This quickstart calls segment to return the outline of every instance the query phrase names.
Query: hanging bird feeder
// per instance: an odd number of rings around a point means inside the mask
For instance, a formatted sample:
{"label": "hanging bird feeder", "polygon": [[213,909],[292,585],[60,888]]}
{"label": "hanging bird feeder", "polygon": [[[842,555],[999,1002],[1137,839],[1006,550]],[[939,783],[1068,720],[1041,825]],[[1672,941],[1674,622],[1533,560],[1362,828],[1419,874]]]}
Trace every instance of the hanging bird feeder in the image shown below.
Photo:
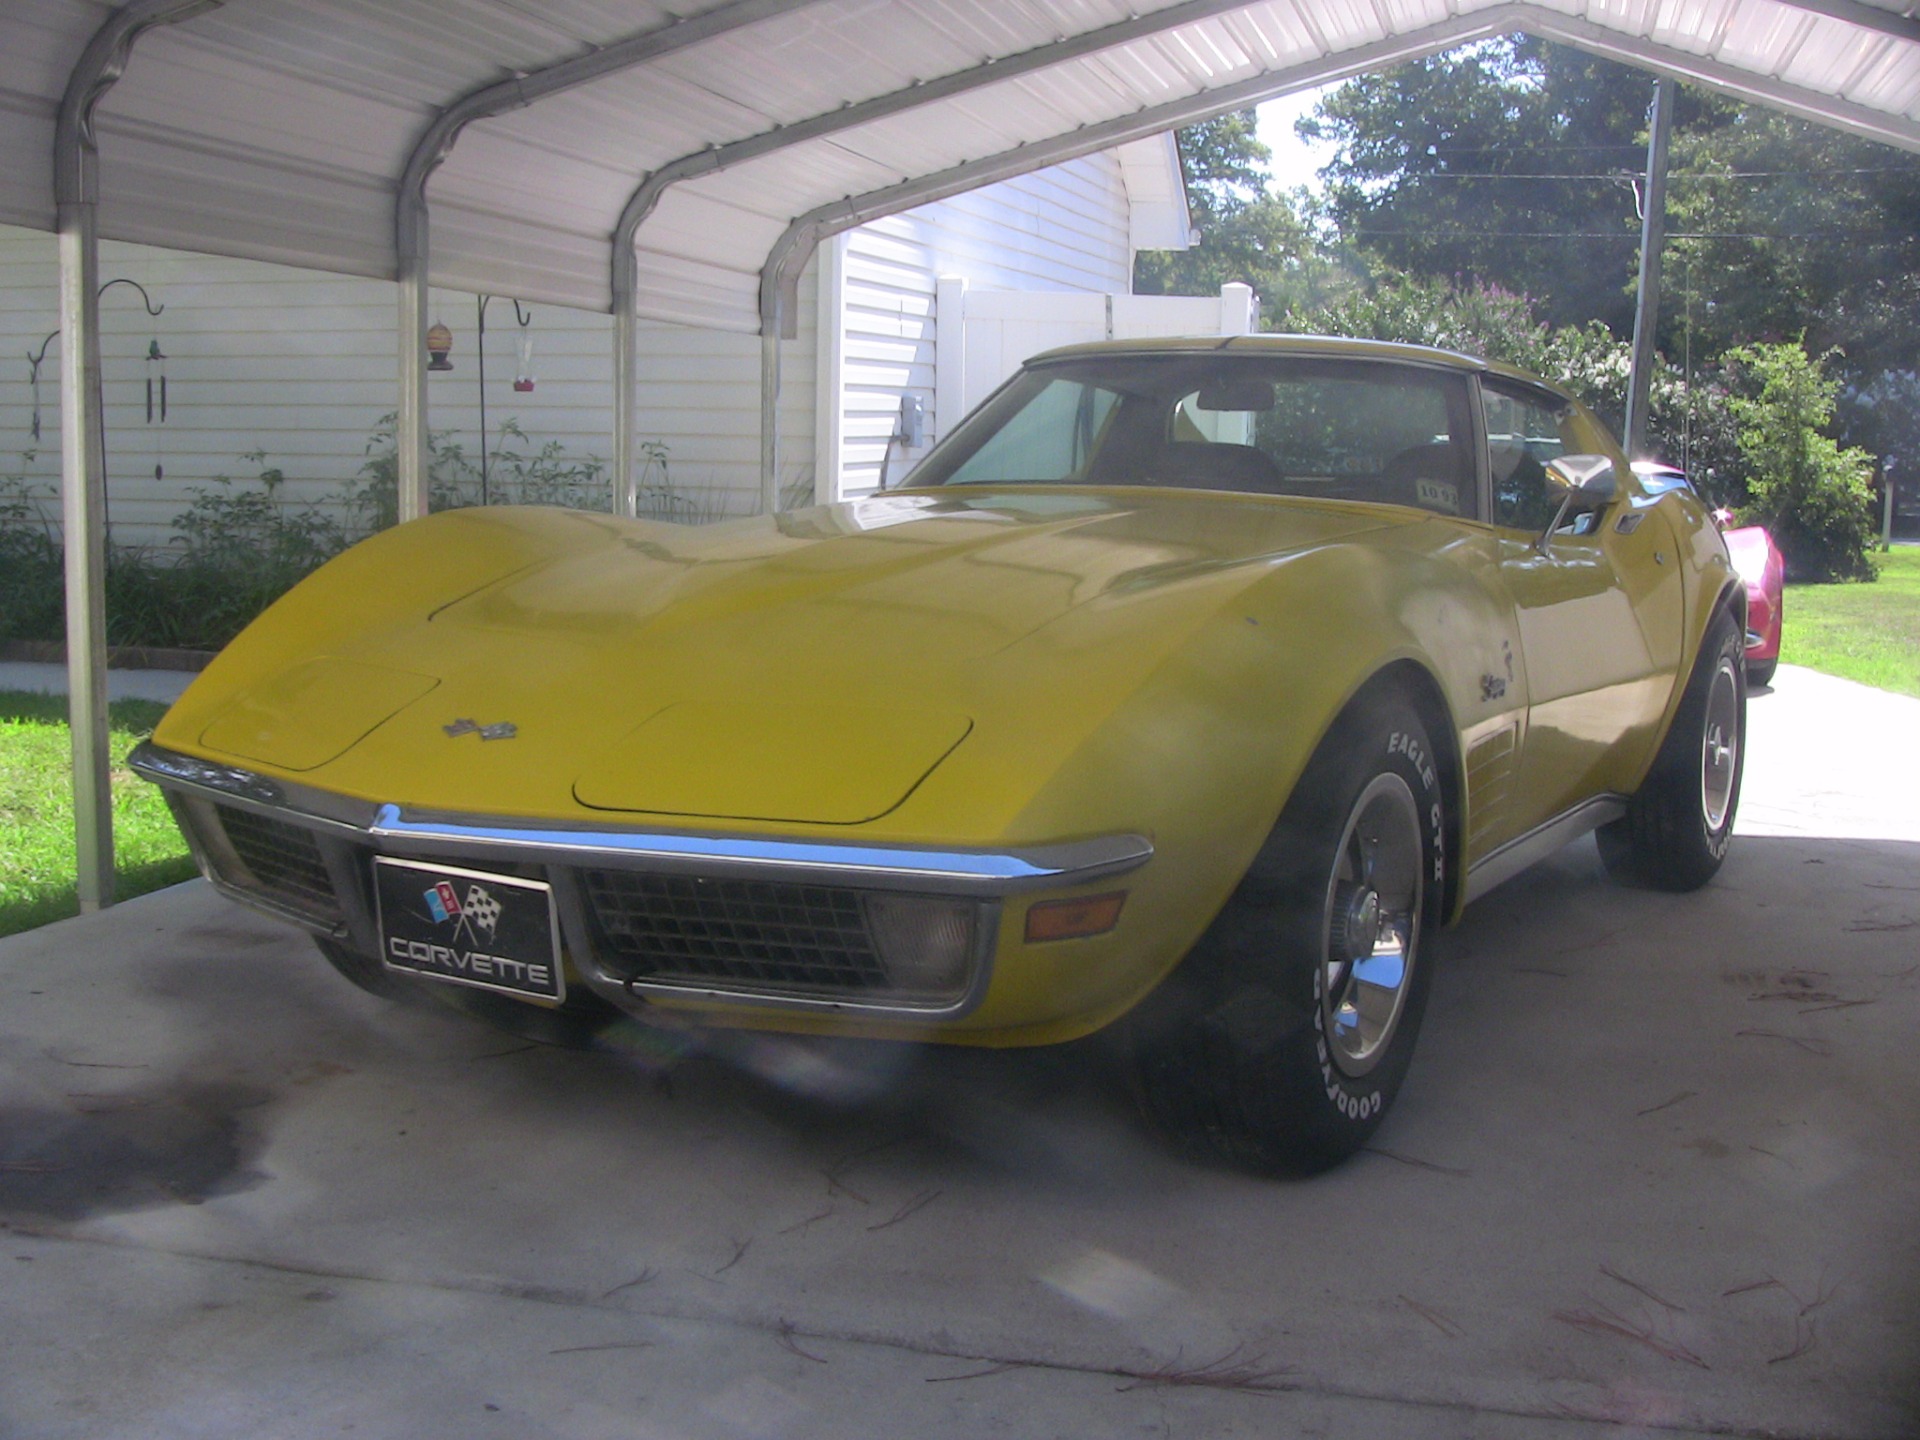
{"label": "hanging bird feeder", "polygon": [[533,359],[534,347],[531,332],[531,312],[522,314],[517,299],[514,304],[520,329],[516,340],[517,366],[512,388],[517,393],[531,393],[535,388],[535,379],[533,371]]}
{"label": "hanging bird feeder", "polygon": [[453,334],[447,326],[437,320],[426,333],[425,342],[430,358],[427,370],[437,372],[452,371],[454,367],[447,357],[453,345]]}

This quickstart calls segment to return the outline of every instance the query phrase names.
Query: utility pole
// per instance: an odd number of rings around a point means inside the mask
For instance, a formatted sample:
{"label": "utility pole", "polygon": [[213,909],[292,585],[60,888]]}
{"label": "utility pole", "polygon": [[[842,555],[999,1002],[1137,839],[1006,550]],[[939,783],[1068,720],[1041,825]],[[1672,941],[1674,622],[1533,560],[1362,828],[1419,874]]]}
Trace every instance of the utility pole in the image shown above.
{"label": "utility pole", "polygon": [[1646,445],[1647,415],[1652,369],[1656,360],[1655,343],[1665,230],[1664,220],[1669,136],[1676,83],[1665,76],[1656,80],[1650,120],[1650,133],[1644,192],[1641,245],[1630,374],[1625,423],[1625,448],[1630,459],[1642,456]]}

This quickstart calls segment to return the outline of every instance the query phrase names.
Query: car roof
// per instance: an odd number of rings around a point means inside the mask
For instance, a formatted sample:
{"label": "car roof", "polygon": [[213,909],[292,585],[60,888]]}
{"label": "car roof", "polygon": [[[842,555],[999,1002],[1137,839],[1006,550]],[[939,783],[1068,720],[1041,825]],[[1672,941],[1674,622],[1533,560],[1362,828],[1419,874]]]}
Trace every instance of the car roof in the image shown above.
{"label": "car roof", "polygon": [[1547,389],[1564,398],[1573,399],[1562,387],[1518,367],[1453,350],[1409,343],[1350,337],[1303,334],[1260,334],[1229,336],[1192,336],[1092,342],[1057,348],[1032,356],[1027,365],[1042,365],[1085,356],[1142,356],[1192,354],[1212,351],[1391,361],[1507,377]]}

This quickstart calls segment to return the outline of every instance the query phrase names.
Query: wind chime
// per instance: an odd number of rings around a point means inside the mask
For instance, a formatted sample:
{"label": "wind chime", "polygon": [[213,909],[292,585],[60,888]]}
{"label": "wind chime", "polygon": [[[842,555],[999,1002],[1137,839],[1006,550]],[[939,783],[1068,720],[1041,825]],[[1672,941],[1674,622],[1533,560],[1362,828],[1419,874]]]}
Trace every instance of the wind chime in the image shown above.
{"label": "wind chime", "polygon": [[[156,328],[151,332],[145,358],[145,421],[148,426],[166,425],[169,406],[168,383],[165,367],[168,357],[161,348]],[[41,371],[53,341],[61,337],[61,331],[57,329],[47,334],[37,351],[29,351],[31,403],[30,432],[32,440],[37,446],[43,439]],[[158,318],[166,306],[156,303],[140,282],[126,277],[116,277],[103,283],[97,292],[96,299],[116,285],[128,285],[138,292],[148,317]],[[154,480],[164,480],[164,461],[161,441],[164,431],[153,431]],[[105,419],[102,413],[100,447],[103,477],[106,473]]]}
{"label": "wind chime", "polygon": [[[168,356],[161,350],[157,335],[150,339],[145,361],[146,423],[150,426],[158,424],[164,428],[168,413],[168,383],[165,366]],[[164,429],[151,432],[154,438],[154,477],[156,481],[164,480]]]}

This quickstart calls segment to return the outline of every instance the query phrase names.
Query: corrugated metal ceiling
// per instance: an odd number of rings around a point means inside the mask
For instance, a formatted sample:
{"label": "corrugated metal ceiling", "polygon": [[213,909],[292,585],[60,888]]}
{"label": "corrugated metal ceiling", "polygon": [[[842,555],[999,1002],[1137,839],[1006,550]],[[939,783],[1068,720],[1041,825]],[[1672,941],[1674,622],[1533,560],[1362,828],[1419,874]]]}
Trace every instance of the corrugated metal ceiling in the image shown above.
{"label": "corrugated metal ceiling", "polygon": [[[120,238],[378,276],[394,275],[397,178],[438,112],[472,92],[699,18],[720,33],[467,126],[428,184],[434,282],[602,309],[610,303],[610,239],[638,185],[662,166],[785,128],[808,137],[680,180],[638,225],[636,306],[641,315],[739,329],[757,329],[761,267],[794,221],[813,215],[809,236],[866,212],[857,197],[910,198],[919,179],[951,188],[1198,113],[1486,34],[1526,28],[1920,149],[1920,24],[1889,5],[1857,0],[1206,0],[728,0],[667,8],[644,0],[414,0],[231,0],[145,35],[98,111],[101,232]],[[72,66],[112,8],[83,0],[11,0],[0,14],[0,132],[14,163],[0,179],[0,221],[53,228],[53,121]],[[899,107],[841,129],[830,116],[902,91]],[[1082,39],[1116,25],[1112,45]]]}

